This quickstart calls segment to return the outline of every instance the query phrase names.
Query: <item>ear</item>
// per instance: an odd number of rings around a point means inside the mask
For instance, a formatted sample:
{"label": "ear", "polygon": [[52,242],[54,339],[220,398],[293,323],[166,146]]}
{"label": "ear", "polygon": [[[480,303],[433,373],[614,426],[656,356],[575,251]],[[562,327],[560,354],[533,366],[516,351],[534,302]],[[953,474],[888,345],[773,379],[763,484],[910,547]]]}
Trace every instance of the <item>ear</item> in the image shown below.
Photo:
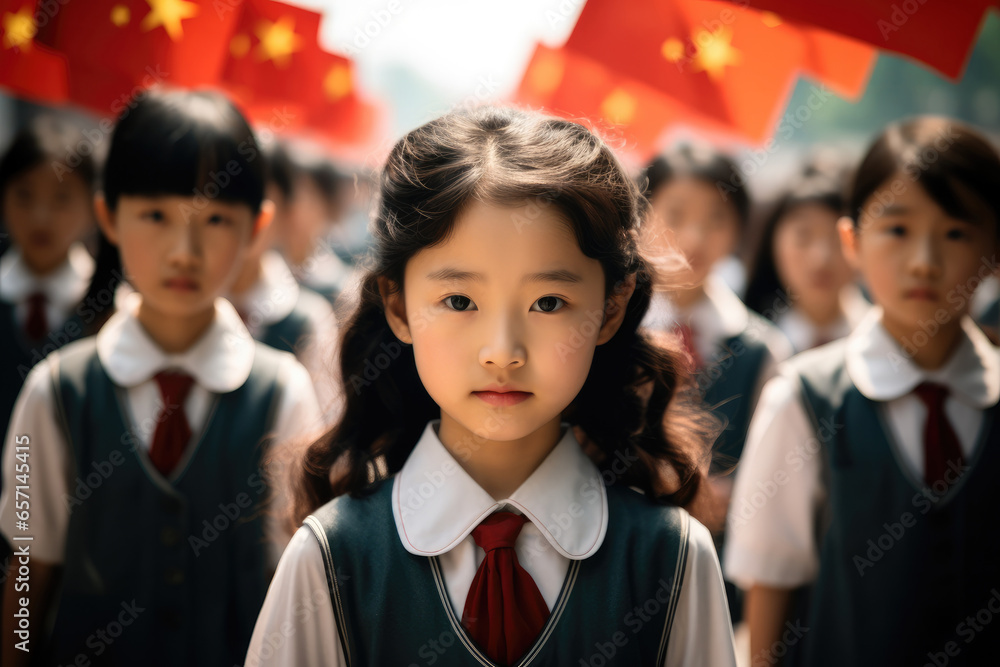
{"label": "ear", "polygon": [[859,269],[857,253],[858,233],[853,221],[850,217],[844,216],[839,219],[837,225],[841,243],[843,254],[849,265],[855,270]]}
{"label": "ear", "polygon": [[94,212],[100,228],[102,232],[112,245],[118,246],[117,231],[114,218],[114,213],[110,210],[104,197],[103,193],[99,192],[95,195],[94,202]]}
{"label": "ear", "polygon": [[393,290],[393,283],[385,277],[378,277],[378,284],[382,300],[387,321],[395,336],[404,344],[412,344],[413,340],[410,330],[402,290]]}
{"label": "ear", "polygon": [[597,340],[598,345],[605,343],[613,337],[620,327],[625,315],[628,303],[634,291],[636,282],[636,273],[627,275],[622,281],[615,285],[613,293],[605,301],[604,316]]}
{"label": "ear", "polygon": [[275,207],[274,203],[268,199],[262,201],[260,211],[254,221],[251,236],[251,240],[256,239],[261,232],[269,227],[274,217]]}

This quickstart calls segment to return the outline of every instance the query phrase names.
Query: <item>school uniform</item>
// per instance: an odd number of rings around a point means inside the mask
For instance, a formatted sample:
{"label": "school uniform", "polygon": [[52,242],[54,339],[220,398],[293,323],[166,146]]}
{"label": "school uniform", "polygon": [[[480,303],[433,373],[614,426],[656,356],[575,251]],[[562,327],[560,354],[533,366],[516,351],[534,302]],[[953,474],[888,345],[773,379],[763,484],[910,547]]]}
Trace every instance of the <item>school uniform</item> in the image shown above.
{"label": "school uniform", "polygon": [[534,581],[550,614],[532,646],[516,664],[555,665],[586,664],[735,665],[732,634],[719,566],[708,530],[680,508],[650,504],[640,492],[613,483],[606,487],[598,469],[583,452],[568,423],[557,446],[522,485],[506,499],[495,500],[470,478],[440,441],[436,431],[441,420],[430,421],[400,472],[377,486],[365,498],[338,497],[307,518],[283,556],[256,626],[246,665],[444,665],[495,664],[469,636],[460,620],[485,551],[474,540],[474,530],[498,509],[528,517],[514,544],[517,560]]}
{"label": "school uniform", "polygon": [[[87,654],[92,664],[231,665],[241,661],[283,539],[276,520],[265,520],[260,508],[267,497],[263,456],[271,432],[281,441],[315,425],[320,418],[307,371],[290,355],[253,342],[232,305],[222,298],[215,301],[215,317],[207,330],[185,353],[167,354],[149,336],[135,315],[142,297],[133,293],[98,333],[55,352],[31,371],[15,406],[3,464],[5,486],[0,497],[0,532],[15,546],[25,545],[15,537],[29,535],[31,559],[63,566],[53,599],[51,636],[34,644],[48,649],[47,664],[71,664],[77,654]],[[191,433],[176,465],[167,473],[153,466],[151,446],[159,421],[167,420],[175,407],[183,411]],[[27,532],[17,525],[11,484],[15,474],[15,437],[28,436],[31,518]],[[179,369],[195,379],[186,396],[176,407],[162,400],[155,376],[165,369]],[[129,626],[98,654],[90,635],[123,615]],[[36,633],[46,626],[39,617]]]}
{"label": "school uniform", "polygon": [[818,326],[799,309],[793,305],[775,318],[775,324],[790,342],[795,353],[802,352],[847,336],[862,319],[871,305],[861,294],[860,290],[854,285],[849,285],[843,291],[840,298],[841,314],[835,321],[823,326]]}
{"label": "school uniform", "polygon": [[[80,302],[87,293],[94,270],[94,261],[81,242],[70,247],[66,260],[46,276],[37,276],[28,266],[18,248],[14,245],[0,257],[0,351],[0,374],[3,378],[0,388],[0,427],[5,433],[18,392],[30,369],[51,351],[83,336],[84,327],[90,323],[81,318],[86,313]],[[40,294],[42,298],[41,311],[46,330],[40,338],[34,339],[28,334],[32,308],[31,300]]]}
{"label": "school uniform", "polygon": [[749,422],[763,383],[773,375],[778,364],[792,355],[792,348],[782,333],[769,321],[747,308],[735,293],[717,276],[712,274],[705,281],[703,298],[685,310],[676,307],[665,292],[655,291],[642,325],[651,330],[671,332],[684,325],[693,331],[691,356],[698,358],[697,382],[705,401],[725,423],[725,428],[717,443],[717,449],[724,457],[717,468],[729,468],[741,455]]}
{"label": "school uniform", "polygon": [[338,329],[336,317],[330,302],[317,292],[298,283],[284,259],[277,251],[269,250],[262,255],[260,277],[245,293],[231,298],[253,338],[277,349],[294,353],[311,375],[320,404],[328,414],[327,420],[332,423],[337,415],[337,393],[335,387],[339,386],[335,366]]}
{"label": "school uniform", "polygon": [[317,245],[316,249],[312,255],[300,264],[292,267],[293,274],[300,283],[318,293],[328,300],[331,305],[336,305],[340,295],[354,286],[358,279],[359,275],[355,268],[335,253],[333,249],[322,243]]}
{"label": "school uniform", "polygon": [[[727,553],[724,558],[727,575],[745,589],[755,584],[781,588],[811,587],[800,658],[808,665],[922,665],[941,653],[948,665],[989,664],[1000,650],[1000,623],[969,636],[966,618],[991,604],[999,612],[1000,534],[995,530],[1000,491],[996,481],[1000,468],[1000,354],[968,316],[962,320],[962,337],[944,366],[930,371],[917,366],[881,324],[882,308],[875,306],[847,338],[796,356],[766,385],[751,426],[744,461],[738,473],[728,521]],[[925,382],[939,383],[950,391],[942,406],[964,460],[931,487],[925,480],[924,428],[932,420],[920,392]]]}

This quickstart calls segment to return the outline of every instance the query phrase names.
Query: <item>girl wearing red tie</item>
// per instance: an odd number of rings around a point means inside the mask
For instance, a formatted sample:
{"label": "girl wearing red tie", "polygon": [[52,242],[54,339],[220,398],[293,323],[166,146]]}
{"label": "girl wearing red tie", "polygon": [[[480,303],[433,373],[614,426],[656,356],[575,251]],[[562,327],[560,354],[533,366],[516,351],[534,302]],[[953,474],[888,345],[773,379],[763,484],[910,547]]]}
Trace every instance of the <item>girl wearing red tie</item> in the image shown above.
{"label": "girl wearing red tie", "polygon": [[[283,539],[274,522],[267,523],[259,512],[271,479],[264,460],[266,436],[286,437],[317,421],[318,409],[308,373],[292,355],[255,343],[232,306],[221,298],[236,276],[247,248],[269,221],[270,203],[264,200],[265,170],[251,128],[232,104],[216,93],[146,92],[122,113],[112,135],[96,209],[103,234],[120,249],[125,274],[135,291],[97,333],[53,352],[30,372],[14,407],[3,463],[0,529],[10,543],[31,553],[16,566],[29,569],[30,588],[17,588],[17,577],[8,577],[3,602],[3,664],[92,664],[232,665],[242,660]],[[33,622],[29,653],[14,648],[19,609],[27,606]],[[14,490],[29,485],[30,513]]]}
{"label": "girl wearing red tie", "polygon": [[[789,653],[805,665],[990,665],[1000,653],[1000,623],[983,624],[1000,610],[1000,539],[994,512],[1000,501],[1000,354],[968,315],[973,291],[995,266],[998,243],[1000,157],[984,138],[970,128],[945,118],[922,117],[889,126],[874,142],[854,176],[847,217],[840,219],[839,230],[847,259],[862,275],[876,304],[847,338],[795,356],[766,387],[753,419],[728,521],[727,574],[746,590],[753,662],[772,662]],[[789,627],[810,628],[788,645]],[[809,586],[808,605],[792,590]]]}
{"label": "girl wearing red tie", "polygon": [[707,449],[694,408],[685,407],[685,368],[680,352],[659,346],[637,328],[650,299],[650,276],[635,240],[646,210],[641,195],[604,142],[576,123],[508,109],[484,108],[446,115],[407,134],[391,151],[380,180],[380,204],[374,220],[375,264],[363,278],[360,301],[343,328],[341,362],[346,404],[340,423],[307,451],[297,491],[297,518],[304,521],[284,554],[257,623],[247,665],[653,665],[736,664],[720,569],[708,530],[680,507],[698,496]]}

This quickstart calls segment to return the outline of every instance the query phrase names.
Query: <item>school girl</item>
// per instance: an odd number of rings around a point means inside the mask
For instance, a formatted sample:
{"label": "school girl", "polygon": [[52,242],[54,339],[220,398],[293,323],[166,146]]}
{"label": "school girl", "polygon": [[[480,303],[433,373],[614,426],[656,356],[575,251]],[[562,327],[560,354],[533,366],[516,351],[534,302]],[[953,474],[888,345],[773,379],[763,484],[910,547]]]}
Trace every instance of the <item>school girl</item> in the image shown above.
{"label": "school girl", "polygon": [[[649,303],[651,282],[635,239],[645,206],[640,194],[605,143],[578,124],[525,112],[490,107],[448,114],[409,133],[392,149],[381,177],[379,207],[374,223],[376,265],[363,277],[361,301],[343,329],[341,359],[347,404],[341,421],[307,452],[298,489],[297,515],[306,519],[284,554],[255,628],[247,665],[513,665],[628,664],[632,665],[735,664],[731,629],[717,559],[708,530],[679,506],[696,499],[707,441],[683,392],[685,372],[680,353],[657,345],[637,327]],[[574,433],[577,427],[587,437],[589,458]]]}
{"label": "school girl", "polygon": [[[4,487],[0,503],[0,531],[15,545],[30,536],[30,592],[16,592],[14,577],[7,578],[2,629],[6,638],[14,637],[17,605],[26,597],[32,620],[31,654],[16,650],[12,641],[3,642],[3,664],[18,665],[39,654],[44,664],[94,664],[233,665],[242,660],[277,554],[268,550],[268,537],[277,542],[276,524],[266,524],[260,508],[267,495],[266,436],[289,437],[319,417],[308,373],[291,355],[253,342],[232,306],[221,297],[235,277],[248,246],[269,221],[270,206],[264,199],[264,166],[248,124],[231,103],[215,93],[147,92],[122,114],[113,132],[96,210],[103,233],[120,249],[125,273],[135,292],[95,336],[78,341],[50,355],[31,371],[14,408],[3,465]],[[13,490],[17,475],[30,475],[30,512]],[[220,169],[231,177],[225,186],[218,185]]]}
{"label": "school girl", "polygon": [[0,240],[0,347],[0,358],[0,432],[6,429],[16,397],[29,370],[49,352],[86,335],[94,317],[86,318],[85,298],[95,270],[95,263],[81,241],[94,225],[92,202],[95,182],[95,164],[90,150],[79,151],[87,145],[79,128],[56,116],[46,115],[37,117],[20,130],[0,160],[0,196],[3,224],[8,236]]}
{"label": "school girl", "polygon": [[647,228],[642,240],[651,255],[669,258],[672,247],[680,250],[686,263],[681,267],[660,263],[657,288],[642,326],[654,330],[672,332],[680,337],[698,374],[698,382],[707,404],[713,407],[725,425],[716,447],[720,455],[714,471],[731,468],[742,452],[746,430],[763,382],[773,374],[776,364],[788,358],[793,350],[776,326],[746,307],[736,294],[712,271],[716,264],[734,252],[747,221],[750,204],[749,195],[735,164],[729,158],[705,146],[684,145],[656,158],[646,167],[641,180],[654,214],[654,223]]}
{"label": "school girl", "polygon": [[[790,651],[806,665],[990,665],[1000,650],[1000,625],[982,623],[1000,610],[1000,539],[994,515],[1000,496],[996,482],[1000,461],[1000,353],[968,316],[970,300],[959,295],[998,248],[1000,158],[978,132],[948,118],[920,117],[890,125],[872,144],[854,176],[847,216],[838,223],[845,254],[862,275],[876,304],[849,337],[798,355],[766,386],[753,422],[728,521],[727,574],[747,590],[747,617],[751,632],[752,660],[776,661]],[[791,609],[791,589],[810,584],[810,607],[803,613]]]}
{"label": "school girl", "polygon": [[843,209],[843,184],[836,174],[813,165],[807,165],[778,200],[764,222],[744,298],[748,307],[773,321],[791,343],[797,353],[847,335],[860,320],[869,305],[854,282],[852,272],[841,251],[837,223]]}

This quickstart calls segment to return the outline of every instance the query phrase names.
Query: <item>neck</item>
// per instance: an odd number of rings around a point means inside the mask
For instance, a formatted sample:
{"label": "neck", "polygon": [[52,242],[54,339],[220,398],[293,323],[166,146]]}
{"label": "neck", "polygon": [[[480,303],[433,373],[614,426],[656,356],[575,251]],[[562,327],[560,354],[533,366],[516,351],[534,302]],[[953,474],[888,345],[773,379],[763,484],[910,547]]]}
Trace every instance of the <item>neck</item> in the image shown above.
{"label": "neck", "polygon": [[173,354],[185,352],[201,337],[211,324],[215,315],[214,305],[202,312],[189,316],[180,317],[164,313],[147,304],[143,298],[137,313],[137,319],[155,343],[168,354]]}
{"label": "neck", "polygon": [[243,263],[241,271],[236,280],[230,289],[230,293],[236,296],[241,296],[245,293],[259,281],[262,271],[262,257],[249,258]]}
{"label": "neck", "polygon": [[803,298],[796,300],[796,306],[805,316],[810,322],[819,327],[826,327],[836,322],[844,316],[838,299],[817,299]]}
{"label": "neck", "polygon": [[686,310],[705,297],[705,293],[703,283],[697,286],[689,289],[675,289],[670,292],[670,298],[673,304],[679,309]]}
{"label": "neck", "polygon": [[[954,316],[939,328],[934,335],[928,335],[919,327],[900,323],[883,313],[882,324],[886,330],[910,356],[914,363],[926,370],[936,370],[945,364],[958,344],[963,333],[961,326],[961,316]],[[926,341],[925,345],[916,345],[921,341]]]}
{"label": "neck", "polygon": [[442,411],[438,437],[444,446],[475,482],[496,500],[507,498],[520,487],[555,447],[560,439],[560,420],[559,416],[527,436],[509,441],[494,441],[474,434]]}
{"label": "neck", "polygon": [[52,273],[68,260],[68,256],[68,252],[60,257],[44,262],[39,262],[22,253],[21,257],[25,264],[32,274],[40,278],[46,277]]}

